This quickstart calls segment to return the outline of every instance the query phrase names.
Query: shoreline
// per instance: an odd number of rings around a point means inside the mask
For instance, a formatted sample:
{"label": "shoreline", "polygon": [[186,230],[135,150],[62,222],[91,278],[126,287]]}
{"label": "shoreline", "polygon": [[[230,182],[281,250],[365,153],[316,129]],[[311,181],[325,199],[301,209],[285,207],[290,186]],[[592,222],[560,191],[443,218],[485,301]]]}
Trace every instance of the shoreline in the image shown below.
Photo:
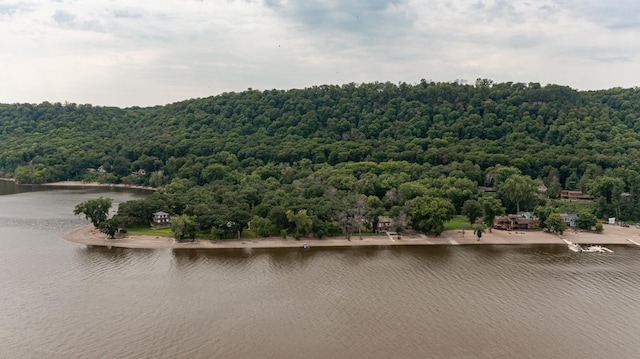
{"label": "shoreline", "polygon": [[171,237],[140,235],[133,235],[115,239],[107,239],[106,235],[98,231],[94,226],[90,224],[63,235],[62,239],[73,243],[91,246],[97,246],[127,248],[158,249],[174,248],[189,249],[231,249],[254,248],[302,248],[305,243],[310,247],[346,247],[369,246],[454,245],[488,245],[557,244],[566,245],[563,238],[579,244],[598,244],[633,245],[627,239],[640,240],[640,228],[627,228],[610,225],[605,226],[605,231],[601,234],[590,232],[565,232],[562,236],[540,231],[501,231],[485,232],[479,241],[472,231],[453,230],[444,232],[439,236],[416,234],[404,234],[401,239],[393,239],[385,233],[360,237],[356,235],[352,236],[350,242],[344,237],[331,237],[323,239],[307,238],[296,240],[291,237],[285,239],[281,238],[212,240],[201,239],[193,242],[177,242]]}
{"label": "shoreline", "polygon": [[[119,184],[114,184],[95,182],[69,181],[61,181],[57,182],[53,182],[36,185],[33,186],[55,187],[76,188],[83,188],[87,187],[96,188],[114,188],[135,189],[139,189],[152,191],[156,191],[159,189],[152,187],[148,187],[135,185]],[[31,186],[27,184],[26,186]]]}
{"label": "shoreline", "polygon": [[137,189],[153,191],[157,191],[158,188],[135,185],[119,184],[113,184],[97,182],[69,181],[63,181],[53,182],[38,184],[24,184],[18,183],[15,179],[11,178],[0,178],[0,181],[12,182],[19,186],[33,187],[34,186],[52,187],[75,188],[83,188],[87,187],[94,188],[114,188],[133,189]]}

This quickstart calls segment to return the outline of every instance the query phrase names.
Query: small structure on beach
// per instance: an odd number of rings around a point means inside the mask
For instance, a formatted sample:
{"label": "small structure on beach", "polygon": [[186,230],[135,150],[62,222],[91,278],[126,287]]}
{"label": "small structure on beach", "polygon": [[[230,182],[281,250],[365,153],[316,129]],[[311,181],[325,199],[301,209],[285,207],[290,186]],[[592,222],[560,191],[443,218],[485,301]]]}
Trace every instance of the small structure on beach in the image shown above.
{"label": "small structure on beach", "polygon": [[155,229],[162,228],[168,228],[170,225],[170,216],[167,212],[158,211],[153,214],[153,218],[151,223],[151,227]]}
{"label": "small structure on beach", "polygon": [[494,220],[492,227],[495,229],[506,230],[520,230],[535,229],[538,222],[537,218],[529,218],[523,217],[516,215],[512,214],[505,216],[497,216]]}
{"label": "small structure on beach", "polygon": [[380,216],[378,219],[377,230],[380,231],[387,231],[393,228],[395,224],[393,220],[392,219],[388,217]]}

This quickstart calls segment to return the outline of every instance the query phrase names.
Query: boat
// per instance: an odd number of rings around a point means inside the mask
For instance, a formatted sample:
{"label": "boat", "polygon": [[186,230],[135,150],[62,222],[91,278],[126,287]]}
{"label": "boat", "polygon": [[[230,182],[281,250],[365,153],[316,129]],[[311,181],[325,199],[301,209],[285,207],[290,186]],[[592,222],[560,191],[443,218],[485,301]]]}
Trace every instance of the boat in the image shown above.
{"label": "boat", "polygon": [[583,248],[578,244],[572,242],[563,238],[562,240],[567,244],[569,250],[576,252],[583,252]]}
{"label": "boat", "polygon": [[306,248],[310,248],[309,247],[308,243],[304,243],[303,246],[303,248],[308,249]]}
{"label": "boat", "polygon": [[582,246],[576,243],[570,241],[563,238],[563,240],[567,245],[569,250],[579,253],[612,253],[614,251],[600,245],[592,245]]}
{"label": "boat", "polygon": [[583,248],[583,252],[603,253],[613,253],[613,251],[605,247],[598,245],[590,245]]}

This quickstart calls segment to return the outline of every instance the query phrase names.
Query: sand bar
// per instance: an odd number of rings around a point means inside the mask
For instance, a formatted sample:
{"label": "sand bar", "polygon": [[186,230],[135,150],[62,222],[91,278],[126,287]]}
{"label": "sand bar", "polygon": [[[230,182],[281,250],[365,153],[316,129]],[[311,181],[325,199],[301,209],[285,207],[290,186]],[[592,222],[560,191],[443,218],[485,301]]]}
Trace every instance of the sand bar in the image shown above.
{"label": "sand bar", "polygon": [[470,231],[446,231],[439,236],[427,236],[420,234],[405,234],[400,239],[383,234],[359,237],[356,233],[349,242],[345,237],[332,237],[323,239],[307,238],[296,240],[290,237],[286,239],[279,237],[275,238],[230,240],[197,240],[193,242],[178,243],[172,238],[160,236],[132,235],[116,239],[107,239],[106,235],[99,232],[92,224],[77,229],[63,236],[65,240],[75,243],[86,245],[131,248],[183,248],[204,249],[227,248],[278,248],[301,247],[306,243],[311,247],[387,246],[408,245],[464,245],[509,244],[513,245],[522,244],[564,244],[562,238],[581,244],[609,244],[632,245],[627,239],[640,240],[640,229],[633,227],[628,228],[610,225],[605,225],[605,229],[602,234],[580,231],[567,231],[561,236],[540,231],[501,231],[485,232],[480,240]]}

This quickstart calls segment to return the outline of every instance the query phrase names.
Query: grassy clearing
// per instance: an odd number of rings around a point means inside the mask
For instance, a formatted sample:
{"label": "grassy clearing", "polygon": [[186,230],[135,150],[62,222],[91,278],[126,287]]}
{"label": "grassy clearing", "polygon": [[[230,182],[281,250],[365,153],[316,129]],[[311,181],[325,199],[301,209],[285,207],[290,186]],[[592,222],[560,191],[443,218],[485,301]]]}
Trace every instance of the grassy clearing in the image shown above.
{"label": "grassy clearing", "polygon": [[146,235],[151,236],[168,237],[172,237],[172,234],[169,228],[153,229],[149,227],[128,227],[127,230],[127,234],[132,235]]}
{"label": "grassy clearing", "polygon": [[447,222],[444,223],[444,230],[454,230],[468,229],[472,228],[467,217],[463,216],[455,216],[451,221]]}
{"label": "grassy clearing", "polygon": [[[147,227],[131,227],[127,229],[127,235],[141,235],[163,237],[174,237],[170,230],[170,228],[154,229]],[[203,231],[199,231],[195,233],[197,239],[213,239],[210,232]],[[260,238],[252,231],[248,230],[243,230],[241,237],[243,239]],[[230,234],[223,239],[237,239],[237,233],[235,234]]]}

